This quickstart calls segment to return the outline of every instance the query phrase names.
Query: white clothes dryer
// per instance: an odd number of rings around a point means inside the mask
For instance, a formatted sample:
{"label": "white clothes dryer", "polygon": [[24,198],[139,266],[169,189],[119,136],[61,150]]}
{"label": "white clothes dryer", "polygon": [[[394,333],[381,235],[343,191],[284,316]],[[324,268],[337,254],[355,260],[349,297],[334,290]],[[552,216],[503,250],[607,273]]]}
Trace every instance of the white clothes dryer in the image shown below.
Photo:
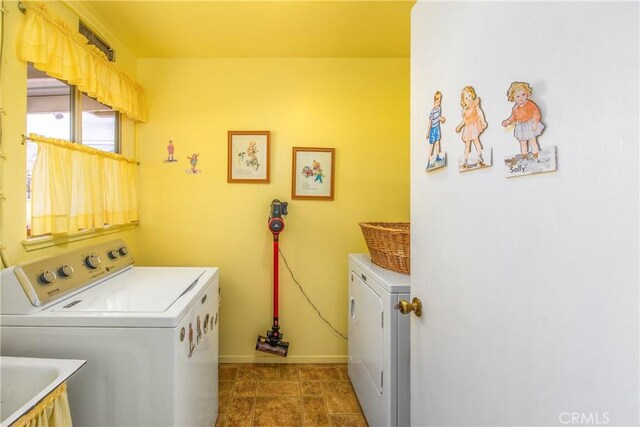
{"label": "white clothes dryer", "polygon": [[408,299],[410,294],[410,276],[384,269],[372,263],[370,257],[365,254],[349,254],[349,265],[348,373],[368,424],[373,427],[394,426],[410,426],[410,385],[409,381],[410,365],[410,349],[409,316],[404,316],[393,307],[402,299]]}
{"label": "white clothes dryer", "polygon": [[69,380],[68,392],[72,418],[77,426],[212,426],[217,419],[218,368],[218,269],[213,267],[136,267],[124,241],[116,240],[7,268],[1,272],[0,353],[7,356],[86,359],[86,366]]}

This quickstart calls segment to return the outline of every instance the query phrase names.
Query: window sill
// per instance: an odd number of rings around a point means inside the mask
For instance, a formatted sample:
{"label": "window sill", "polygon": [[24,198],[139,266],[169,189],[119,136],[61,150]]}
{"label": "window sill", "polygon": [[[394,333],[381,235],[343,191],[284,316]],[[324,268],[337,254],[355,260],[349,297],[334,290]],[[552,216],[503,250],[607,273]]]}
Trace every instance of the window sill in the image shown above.
{"label": "window sill", "polygon": [[103,229],[87,230],[52,236],[52,235],[29,238],[22,242],[24,248],[28,252],[55,246],[84,240],[106,235],[134,229],[140,223],[136,222],[130,224],[113,226]]}

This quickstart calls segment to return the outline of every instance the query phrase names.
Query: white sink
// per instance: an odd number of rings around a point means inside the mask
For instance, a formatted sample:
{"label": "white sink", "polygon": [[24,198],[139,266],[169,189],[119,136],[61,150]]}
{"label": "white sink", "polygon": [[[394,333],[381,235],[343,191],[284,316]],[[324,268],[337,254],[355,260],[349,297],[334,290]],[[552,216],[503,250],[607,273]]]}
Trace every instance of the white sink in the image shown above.
{"label": "white sink", "polygon": [[86,363],[86,360],[71,360],[9,357],[3,355],[0,359],[0,427],[9,426],[33,407]]}

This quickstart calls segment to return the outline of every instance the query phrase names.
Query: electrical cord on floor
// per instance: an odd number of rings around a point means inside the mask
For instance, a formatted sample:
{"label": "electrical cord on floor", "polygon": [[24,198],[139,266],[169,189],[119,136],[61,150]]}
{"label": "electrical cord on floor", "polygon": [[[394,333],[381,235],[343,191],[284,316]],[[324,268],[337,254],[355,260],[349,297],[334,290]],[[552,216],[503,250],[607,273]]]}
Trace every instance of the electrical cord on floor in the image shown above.
{"label": "electrical cord on floor", "polygon": [[297,285],[301,292],[308,302],[316,312],[321,319],[323,321],[337,334],[344,339],[349,340],[346,336],[340,332],[323,316],[315,305],[311,301],[300,284],[295,277],[282,251],[278,247],[278,251],[284,262],[286,267],[288,270],[295,284]]}

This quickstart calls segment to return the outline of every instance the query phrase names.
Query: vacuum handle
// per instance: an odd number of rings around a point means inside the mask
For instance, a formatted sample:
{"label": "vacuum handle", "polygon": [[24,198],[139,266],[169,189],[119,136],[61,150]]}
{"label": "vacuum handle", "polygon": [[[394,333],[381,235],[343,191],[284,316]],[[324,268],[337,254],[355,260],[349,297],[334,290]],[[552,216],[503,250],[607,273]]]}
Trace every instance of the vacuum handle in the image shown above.
{"label": "vacuum handle", "polygon": [[273,315],[276,320],[279,316],[279,281],[279,258],[278,241],[274,233],[273,250],[273,311]]}

